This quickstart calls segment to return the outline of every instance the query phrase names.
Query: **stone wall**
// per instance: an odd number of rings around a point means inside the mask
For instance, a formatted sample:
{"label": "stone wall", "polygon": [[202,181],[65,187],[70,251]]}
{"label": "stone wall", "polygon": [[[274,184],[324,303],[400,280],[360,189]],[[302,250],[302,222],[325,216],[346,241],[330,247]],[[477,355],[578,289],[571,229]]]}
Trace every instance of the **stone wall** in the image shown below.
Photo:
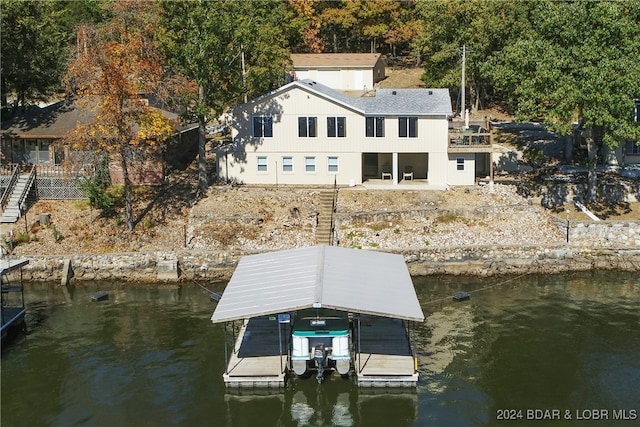
{"label": "stone wall", "polygon": [[[626,222],[618,221],[610,221],[591,221],[569,222],[568,242],[573,247],[596,248],[631,248],[640,249],[640,221],[630,221]],[[557,220],[557,227],[564,233],[566,233],[567,227],[567,221]]]}
{"label": "stone wall", "polygon": [[[412,249],[397,252],[404,256],[411,275],[427,275],[440,274],[490,276],[506,274],[553,273],[565,271],[581,271],[594,269],[611,270],[640,271],[640,246],[631,247],[589,247],[578,243],[566,245],[538,246],[489,246]],[[209,282],[229,279],[240,257],[249,253],[223,251],[184,251],[174,252],[102,254],[103,255],[38,256],[30,257],[30,264],[24,268],[23,279],[29,281],[61,281],[65,260],[70,260],[73,280],[99,280],[139,282],[178,281],[188,281]],[[176,270],[164,268],[167,264],[177,266]]]}

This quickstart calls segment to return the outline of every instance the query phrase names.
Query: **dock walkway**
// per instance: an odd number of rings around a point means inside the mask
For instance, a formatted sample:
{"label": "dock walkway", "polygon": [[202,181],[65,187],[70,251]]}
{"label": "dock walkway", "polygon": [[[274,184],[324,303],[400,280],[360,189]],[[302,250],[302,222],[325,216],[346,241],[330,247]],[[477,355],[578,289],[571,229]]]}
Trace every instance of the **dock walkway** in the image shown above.
{"label": "dock walkway", "polygon": [[[230,387],[262,387],[277,388],[284,387],[288,360],[287,355],[288,338],[290,332],[288,327],[282,326],[281,335],[278,330],[279,324],[275,316],[254,317],[245,321],[239,333],[225,373],[223,377],[225,384]],[[282,349],[280,349],[279,337],[282,337]]]}
{"label": "dock walkway", "polygon": [[[29,263],[28,259],[23,258],[19,259],[0,259],[0,277],[1,297],[0,320],[0,334],[3,341],[6,338],[10,330],[18,327],[23,324],[26,311],[24,304],[22,281],[16,285],[12,285],[7,282],[5,275],[21,268]],[[19,294],[19,303],[11,299],[11,294]]]}
{"label": "dock walkway", "polygon": [[401,319],[397,319],[362,315],[360,323],[361,332],[359,341],[360,352],[356,354],[355,366],[358,385],[368,387],[415,387],[418,380],[418,374],[415,369],[415,360],[411,350],[408,335]]}

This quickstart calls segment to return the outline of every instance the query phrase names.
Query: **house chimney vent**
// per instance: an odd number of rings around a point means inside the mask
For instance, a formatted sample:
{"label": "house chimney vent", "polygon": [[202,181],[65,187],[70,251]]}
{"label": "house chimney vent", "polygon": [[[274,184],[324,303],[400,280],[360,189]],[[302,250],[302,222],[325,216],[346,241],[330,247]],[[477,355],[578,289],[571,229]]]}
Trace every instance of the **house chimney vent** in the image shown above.
{"label": "house chimney vent", "polygon": [[431,90],[429,90],[428,93],[428,95],[433,95],[433,91]]}
{"label": "house chimney vent", "polygon": [[397,95],[397,93],[394,89],[394,91],[392,91],[392,95]]}

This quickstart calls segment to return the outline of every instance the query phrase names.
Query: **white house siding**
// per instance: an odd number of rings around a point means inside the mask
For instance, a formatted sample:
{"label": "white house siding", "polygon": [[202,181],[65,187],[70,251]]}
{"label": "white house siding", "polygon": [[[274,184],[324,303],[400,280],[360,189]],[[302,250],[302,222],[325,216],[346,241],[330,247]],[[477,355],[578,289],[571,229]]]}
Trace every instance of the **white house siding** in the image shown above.
{"label": "white house siding", "polygon": [[[339,185],[361,184],[363,177],[363,153],[383,153],[386,159],[396,158],[396,181],[401,181],[403,168],[409,164],[414,167],[416,178],[429,180],[430,185],[447,186],[447,152],[448,124],[446,116],[418,116],[418,138],[398,138],[398,116],[385,116],[385,137],[365,138],[365,117],[363,112],[301,88],[296,85],[236,108],[233,114],[233,148],[218,151],[217,169],[220,178],[229,179],[248,184],[286,184],[319,185],[333,184],[335,178]],[[252,119],[255,110],[256,114],[273,116],[273,138],[252,138]],[[346,138],[327,137],[327,117],[346,117]],[[313,138],[298,137],[298,117],[317,117],[317,136]],[[338,157],[338,172],[328,172],[327,159],[330,155]],[[304,163],[307,156],[315,156],[316,172],[306,172]],[[282,171],[283,157],[292,157],[293,171]],[[258,172],[258,156],[267,157],[267,172]],[[242,135],[237,132],[242,129]]]}
{"label": "white house siding", "polygon": [[[237,129],[252,129],[252,110],[245,110],[247,114],[239,114],[238,110],[234,116],[234,138],[237,147],[246,147],[245,150],[233,151],[226,155],[220,152],[218,162],[218,170],[221,178],[235,179],[240,182],[262,184],[334,184],[334,176],[339,185],[347,185],[353,183],[360,184],[362,180],[360,144],[352,143],[357,139],[361,139],[364,134],[364,125],[361,116],[351,110],[298,89],[294,89],[262,101],[257,109],[261,115],[273,115],[273,138],[249,138],[245,141],[237,134]],[[346,138],[327,138],[327,117],[346,117]],[[317,117],[317,138],[302,138],[298,136],[298,117]],[[306,172],[304,162],[306,156],[316,156],[316,173]],[[268,156],[268,172],[257,172],[257,156]],[[327,159],[330,155],[338,157],[338,172],[327,172]],[[282,159],[285,155],[293,158],[293,172],[282,172]]]}
{"label": "white house siding", "polygon": [[[472,153],[453,153],[449,154],[448,169],[447,173],[448,177],[448,185],[456,186],[465,185],[475,185],[475,155]],[[464,170],[458,170],[458,158],[464,159]]]}
{"label": "white house siding", "polygon": [[335,69],[300,69],[296,70],[296,79],[301,80],[308,79],[316,81],[327,86],[338,90],[351,91],[364,91],[365,87],[368,91],[374,88],[374,72],[371,68],[367,69],[348,68],[343,70]]}

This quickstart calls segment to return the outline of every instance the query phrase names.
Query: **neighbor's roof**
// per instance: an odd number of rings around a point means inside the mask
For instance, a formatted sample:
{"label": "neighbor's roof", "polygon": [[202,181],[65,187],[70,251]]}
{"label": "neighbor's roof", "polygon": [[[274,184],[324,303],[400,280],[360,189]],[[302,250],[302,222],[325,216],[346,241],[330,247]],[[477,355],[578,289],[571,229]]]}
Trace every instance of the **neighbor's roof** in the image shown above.
{"label": "neighbor's roof", "polygon": [[292,54],[291,57],[294,68],[357,68],[372,67],[376,65],[381,55],[380,53],[309,53],[307,54]]}
{"label": "neighbor's roof", "polygon": [[214,323],[222,322],[317,307],[417,321],[423,321],[424,317],[403,257],[394,254],[329,246],[315,246],[241,257],[239,262],[211,318]]}
{"label": "neighbor's roof", "polygon": [[[95,120],[95,112],[88,106],[81,106],[75,102],[61,101],[42,108],[35,106],[29,107],[24,113],[1,122],[2,135],[24,138],[62,138],[75,128],[79,124],[89,124]],[[178,115],[162,109],[151,107],[160,112],[170,120],[178,120]],[[177,132],[183,132],[197,126],[197,124],[190,124],[178,127]]]}
{"label": "neighbor's roof", "polygon": [[242,110],[251,104],[254,108],[263,101],[295,88],[299,88],[312,93],[322,98],[330,100],[364,115],[404,115],[427,116],[452,116],[451,98],[448,89],[377,89],[374,96],[354,97],[309,79],[294,81],[275,90],[236,107],[232,111]]}

